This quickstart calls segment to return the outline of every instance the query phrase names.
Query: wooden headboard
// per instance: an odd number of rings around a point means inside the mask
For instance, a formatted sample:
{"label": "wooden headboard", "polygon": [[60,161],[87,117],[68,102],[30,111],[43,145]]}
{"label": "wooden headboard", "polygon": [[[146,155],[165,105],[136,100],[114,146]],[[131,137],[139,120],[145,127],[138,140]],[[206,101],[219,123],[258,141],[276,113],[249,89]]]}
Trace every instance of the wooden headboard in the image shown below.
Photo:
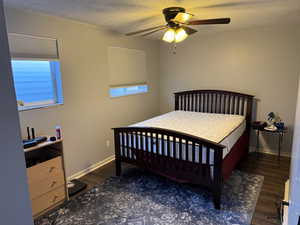
{"label": "wooden headboard", "polygon": [[252,111],[253,99],[255,97],[251,95],[221,90],[192,90],[188,91],[184,91],[175,93],[175,110],[193,111],[198,112],[216,113],[229,114],[234,114],[246,116],[247,126],[249,129],[250,127],[252,116]]}

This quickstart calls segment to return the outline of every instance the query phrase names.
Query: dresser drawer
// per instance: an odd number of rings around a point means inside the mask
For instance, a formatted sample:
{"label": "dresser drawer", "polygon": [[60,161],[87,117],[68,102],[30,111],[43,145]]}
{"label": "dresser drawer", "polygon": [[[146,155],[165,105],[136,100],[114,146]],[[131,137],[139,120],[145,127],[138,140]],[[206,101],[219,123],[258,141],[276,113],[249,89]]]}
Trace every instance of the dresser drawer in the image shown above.
{"label": "dresser drawer", "polygon": [[61,201],[65,199],[65,188],[66,187],[62,186],[58,188],[39,197],[32,200],[32,211],[33,215],[36,215],[49,208],[53,206]]}
{"label": "dresser drawer", "polygon": [[63,172],[59,173],[55,176],[51,176],[47,179],[37,182],[33,182],[29,183],[29,187],[30,195],[31,199],[34,199],[40,196],[57,188],[61,186],[65,185],[64,176]]}
{"label": "dresser drawer", "polygon": [[44,162],[36,165],[27,169],[28,180],[29,184],[32,183],[47,179],[48,179],[51,177],[55,177],[59,175],[59,174],[63,174],[62,163],[62,157],[60,156]]}

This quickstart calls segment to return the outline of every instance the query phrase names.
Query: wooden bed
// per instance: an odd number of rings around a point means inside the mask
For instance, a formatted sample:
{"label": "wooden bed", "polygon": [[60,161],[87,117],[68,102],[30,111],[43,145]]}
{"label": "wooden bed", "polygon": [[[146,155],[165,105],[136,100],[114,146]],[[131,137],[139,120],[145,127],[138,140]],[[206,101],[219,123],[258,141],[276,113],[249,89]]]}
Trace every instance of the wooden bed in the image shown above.
{"label": "wooden bed", "polygon": [[[223,150],[225,146],[214,142],[184,133],[160,128],[138,127],[126,127],[114,128],[116,175],[120,177],[121,171],[121,163],[124,162],[146,169],[178,182],[196,184],[208,188],[212,193],[214,205],[216,209],[221,209],[221,196],[223,183],[230,175],[232,171],[243,156],[247,154],[249,148],[250,128],[252,112],[253,96],[234,92],[218,90],[193,90],[175,93],[175,110],[214,113],[244,115],[246,122],[246,128],[243,134],[234,145],[223,160]],[[183,160],[182,153],[183,146],[186,149],[192,145],[192,160],[184,160],[189,157],[187,156]],[[204,160],[202,158],[202,154],[198,152],[200,160],[196,163],[196,147],[203,149],[203,147],[209,150]],[[179,158],[170,157],[171,146],[180,152]],[[159,139],[167,142],[167,144],[161,144],[163,155],[153,150],[163,141],[158,141]],[[209,151],[213,151],[213,159],[210,159]],[[145,145],[147,149],[143,149]]]}

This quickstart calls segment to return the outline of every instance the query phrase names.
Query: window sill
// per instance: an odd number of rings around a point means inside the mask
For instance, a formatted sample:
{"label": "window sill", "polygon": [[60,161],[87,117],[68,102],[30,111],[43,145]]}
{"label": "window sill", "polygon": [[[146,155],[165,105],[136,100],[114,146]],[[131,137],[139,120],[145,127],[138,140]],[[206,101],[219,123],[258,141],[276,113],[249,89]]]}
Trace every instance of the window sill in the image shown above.
{"label": "window sill", "polygon": [[43,109],[55,107],[62,105],[64,104],[62,103],[55,103],[53,104],[38,105],[34,106],[18,106],[18,110],[19,112],[32,110],[37,109]]}

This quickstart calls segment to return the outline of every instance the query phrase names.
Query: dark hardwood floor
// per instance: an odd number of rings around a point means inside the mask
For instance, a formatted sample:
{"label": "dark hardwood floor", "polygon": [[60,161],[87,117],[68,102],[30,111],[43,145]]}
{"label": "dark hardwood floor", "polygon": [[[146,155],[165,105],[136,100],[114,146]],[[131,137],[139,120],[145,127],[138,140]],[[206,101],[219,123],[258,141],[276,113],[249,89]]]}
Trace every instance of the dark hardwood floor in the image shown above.
{"label": "dark hardwood floor", "polygon": [[289,176],[290,162],[290,158],[282,157],[278,161],[277,156],[266,154],[261,154],[257,155],[253,153],[240,163],[239,169],[246,172],[255,174],[264,175],[264,181],[263,185],[256,207],[255,212],[253,216],[252,223],[254,225],[279,225],[280,223],[277,217],[277,205],[276,205],[283,196],[284,192],[284,185]]}
{"label": "dark hardwood floor", "polygon": [[[255,153],[251,153],[247,158],[242,161],[238,167],[241,170],[250,173],[262,175],[264,176],[264,181],[263,185],[256,207],[252,222],[253,225],[280,225],[279,221],[277,218],[277,204],[283,195],[284,189],[284,184],[289,175],[290,159],[286,157],[281,157],[280,160],[277,160],[277,156],[265,154],[261,154],[257,155]],[[88,184],[87,190],[99,183],[103,183],[105,179],[111,176],[115,175],[115,170],[114,161],[84,176],[80,180]],[[123,166],[123,173],[131,166],[129,165]]]}

